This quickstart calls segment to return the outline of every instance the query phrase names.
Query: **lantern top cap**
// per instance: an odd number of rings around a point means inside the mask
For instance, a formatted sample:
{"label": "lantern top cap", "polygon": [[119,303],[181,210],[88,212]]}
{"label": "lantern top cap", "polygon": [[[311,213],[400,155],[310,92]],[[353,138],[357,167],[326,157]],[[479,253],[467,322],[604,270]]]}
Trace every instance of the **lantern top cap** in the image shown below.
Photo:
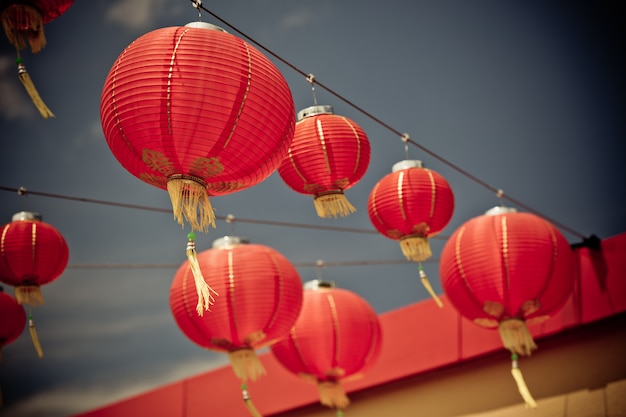
{"label": "lantern top cap", "polygon": [[17,213],[12,216],[12,221],[26,221],[31,220],[38,221],[42,221],[42,217],[41,214],[34,212],[22,211]]}
{"label": "lantern top cap", "polygon": [[500,206],[495,206],[485,212],[485,215],[496,215],[508,213],[516,213],[517,211],[518,210],[512,207]]}
{"label": "lantern top cap", "polygon": [[305,282],[303,286],[305,290],[314,290],[312,291],[323,289],[331,289],[336,287],[335,283],[331,281],[324,281],[316,279],[309,281]]}
{"label": "lantern top cap", "polygon": [[404,160],[396,163],[392,166],[392,172],[395,172],[411,168],[423,168],[423,166],[422,161],[418,160]]}
{"label": "lantern top cap", "polygon": [[307,117],[323,114],[334,114],[332,106],[328,105],[314,105],[316,106],[311,106],[301,110],[297,114],[297,120],[299,121]]}
{"label": "lantern top cap", "polygon": [[217,30],[225,33],[229,33],[227,31],[220,27],[207,22],[195,21],[197,22],[191,22],[185,25],[185,27],[199,28],[204,29]]}
{"label": "lantern top cap", "polygon": [[228,249],[245,244],[250,243],[249,239],[243,237],[233,236],[224,236],[213,241],[212,247],[219,249]]}

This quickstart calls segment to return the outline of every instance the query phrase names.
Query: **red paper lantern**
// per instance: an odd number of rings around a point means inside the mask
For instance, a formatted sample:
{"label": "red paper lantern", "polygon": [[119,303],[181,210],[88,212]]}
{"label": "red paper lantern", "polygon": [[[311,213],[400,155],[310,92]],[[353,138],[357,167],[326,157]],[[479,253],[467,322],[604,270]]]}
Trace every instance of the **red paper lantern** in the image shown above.
{"label": "red paper lantern", "polygon": [[355,211],[343,193],[354,185],[364,176],[370,161],[370,144],[365,132],[354,122],[347,117],[335,115],[331,106],[313,106],[299,112],[293,140],[287,157],[279,167],[278,172],[283,181],[296,192],[313,196],[317,215],[322,218],[346,216]]}
{"label": "red paper lantern", "polygon": [[271,350],[278,361],[291,372],[309,381],[315,382],[318,386],[321,403],[333,408],[342,409],[350,405],[340,381],[359,375],[375,363],[379,355],[382,337],[380,325],[377,314],[365,300],[353,292],[343,289],[335,288],[334,284],[315,280],[306,283],[302,308],[300,316],[287,337],[272,345]]}
{"label": "red paper lantern", "polygon": [[[41,214],[30,212],[21,212],[14,215],[11,222],[2,226],[0,230],[0,282],[10,285],[15,287],[15,293],[18,303],[32,305],[43,304],[44,300],[41,291],[41,286],[56,280],[63,272],[68,264],[69,252],[66,241],[59,231],[51,225],[42,221]],[[43,354],[32,318],[29,315],[29,328],[33,343],[40,358]]]}
{"label": "red paper lantern", "polygon": [[[392,173],[386,175],[376,184],[370,193],[368,201],[368,212],[370,220],[378,232],[390,239],[399,240],[401,249],[407,260],[422,262],[433,255],[428,240],[442,231],[451,219],[454,209],[454,197],[452,189],[444,177],[432,170],[423,167],[421,161],[413,160],[405,160],[395,164],[392,169]],[[441,303],[429,283],[424,272],[420,266],[420,275],[427,290],[441,307]]]}
{"label": "red paper lantern", "polygon": [[214,225],[214,215],[208,197],[232,193],[258,184],[276,170],[286,155],[293,136],[295,111],[290,89],[279,70],[262,54],[249,44],[213,25],[198,22],[186,26],[157,29],[138,38],[123,51],[113,65],[105,81],[101,97],[101,119],[104,135],[113,154],[125,169],[146,183],[169,191],[176,219],[182,225],[185,218],[193,230],[205,230]]}
{"label": "red paper lantern", "polygon": [[32,305],[43,304],[43,299],[40,286],[47,284],[57,279],[64,271],[68,263],[69,253],[67,243],[59,231],[51,225],[42,221],[42,217],[38,213],[26,212],[21,212],[14,215],[11,222],[4,225],[0,230],[0,281],[8,285],[14,286],[16,297],[19,303]]}
{"label": "red paper lantern", "polygon": [[536,405],[525,386],[517,365],[517,355],[529,355],[537,347],[526,325],[540,323],[559,311],[570,295],[574,284],[574,257],[568,242],[554,226],[539,216],[528,213],[520,213],[511,208],[496,207],[483,215],[469,220],[455,231],[444,246],[440,261],[440,275],[444,291],[452,304],[464,317],[485,328],[498,328],[504,345],[513,355],[514,374],[527,404]]}
{"label": "red paper lantern", "polygon": [[228,236],[215,241],[211,249],[198,253],[198,264],[208,284],[220,294],[219,300],[212,306],[210,315],[200,316],[196,313],[195,299],[196,294],[189,262],[185,261],[176,273],[170,291],[170,307],[176,322],[184,334],[197,345],[211,350],[228,353],[235,374],[245,382],[248,378],[253,380],[266,372],[255,354],[255,350],[268,346],[286,335],[297,319],[302,303],[302,282],[296,269],[281,253],[267,246],[249,243],[245,239]]}
{"label": "red paper lantern", "polygon": [[27,91],[43,118],[54,117],[54,115],[48,108],[40,97],[28,74],[20,56],[20,50],[24,49],[29,44],[33,53],[37,53],[47,45],[43,25],[57,18],[68,10],[75,0],[30,0],[26,1],[6,0],[0,0],[0,20],[9,42],[16,47],[18,55],[17,60],[19,77]]}
{"label": "red paper lantern", "polygon": [[24,309],[17,301],[14,297],[4,292],[2,287],[0,287],[0,317],[2,318],[0,321],[0,359],[2,347],[11,343],[19,337],[23,331],[26,321],[26,315]]}

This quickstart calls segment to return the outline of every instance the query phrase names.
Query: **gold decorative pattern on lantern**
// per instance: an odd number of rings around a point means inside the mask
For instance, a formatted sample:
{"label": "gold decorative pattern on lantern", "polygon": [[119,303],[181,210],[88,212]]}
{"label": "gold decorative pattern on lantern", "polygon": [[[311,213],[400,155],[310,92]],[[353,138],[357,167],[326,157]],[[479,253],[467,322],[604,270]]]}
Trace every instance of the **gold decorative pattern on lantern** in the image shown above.
{"label": "gold decorative pattern on lantern", "polygon": [[218,157],[212,157],[208,158],[204,157],[198,157],[191,163],[190,170],[190,174],[203,178],[207,178],[218,175],[224,171],[224,166],[220,161]]}
{"label": "gold decorative pattern on lantern", "polygon": [[160,152],[144,148],[142,151],[142,161],[153,170],[157,171],[166,176],[172,174],[174,170],[174,166],[172,162],[164,155]]}

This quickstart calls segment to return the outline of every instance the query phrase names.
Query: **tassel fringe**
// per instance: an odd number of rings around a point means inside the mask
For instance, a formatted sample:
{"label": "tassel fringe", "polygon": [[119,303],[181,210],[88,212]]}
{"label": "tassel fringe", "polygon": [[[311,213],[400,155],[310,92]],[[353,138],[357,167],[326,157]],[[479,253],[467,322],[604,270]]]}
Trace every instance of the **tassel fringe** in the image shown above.
{"label": "tassel fringe", "polygon": [[24,65],[18,57],[18,72],[19,78],[24,87],[41,116],[45,119],[47,119],[51,117],[55,117],[53,113],[49,109],[41,98]]}
{"label": "tassel fringe", "polygon": [[33,344],[39,358],[43,358],[43,353],[39,340],[35,326],[31,315],[28,319],[29,326],[29,330]]}
{"label": "tassel fringe", "polygon": [[209,286],[206,282],[201,271],[197,258],[197,252],[195,246],[195,234],[192,232],[188,234],[188,241],[186,251],[186,255],[193,275],[198,297],[198,301],[196,309],[199,316],[203,316],[205,310],[210,312],[210,306],[214,304],[215,300],[213,294],[218,295],[218,293]]}
{"label": "tassel fringe", "polygon": [[249,379],[254,381],[259,377],[266,374],[266,370],[253,349],[245,348],[229,352],[229,357],[233,371],[238,378],[245,382]]}
{"label": "tassel fringe", "polygon": [[200,179],[193,177],[179,175],[171,177],[168,181],[167,188],[172,204],[175,219],[184,227],[184,219],[190,224],[192,230],[201,231],[207,231],[210,226],[215,228],[215,215],[207,193],[206,186]]}
{"label": "tassel fringe", "polygon": [[338,216],[342,217],[346,217],[356,211],[356,209],[348,200],[343,193],[343,191],[334,192],[315,196],[314,200],[314,204],[317,214],[321,218],[331,218],[329,217],[337,218]]}
{"label": "tassel fringe", "polygon": [[258,411],[250,398],[247,388],[246,384],[242,384],[242,394],[244,402],[252,417],[263,417],[261,413]]}
{"label": "tassel fringe", "polygon": [[31,47],[32,53],[37,53],[46,46],[46,40],[44,32],[44,25],[41,13],[34,7],[23,4],[12,4],[4,9],[1,16],[2,25],[9,42],[19,50],[24,49],[28,41]]}
{"label": "tassel fringe", "polygon": [[527,408],[537,408],[537,404],[530,392],[526,384],[520,369],[519,370],[517,359],[517,355],[513,354],[512,357],[512,365],[511,372],[514,379],[517,385],[519,392],[523,399],[525,403]]}
{"label": "tassel fringe", "polygon": [[509,319],[501,321],[498,328],[504,347],[514,354],[525,356],[530,356],[533,350],[538,349],[530,333],[524,320],[518,319]]}
{"label": "tassel fringe", "polygon": [[443,304],[439,297],[437,296],[432,287],[425,273],[420,264],[419,268],[419,272],[421,281],[426,290],[427,290],[436,303],[440,308],[443,308]]}
{"label": "tassel fringe", "polygon": [[343,409],[349,406],[350,402],[340,382],[334,381],[320,381],[318,384],[319,397],[322,404],[335,409]]}
{"label": "tassel fringe", "polygon": [[27,285],[15,287],[15,293],[16,299],[19,304],[32,305],[30,306],[43,305],[44,303],[41,288],[37,285]]}
{"label": "tassel fringe", "polygon": [[424,236],[420,236],[416,237],[407,237],[400,240],[401,249],[403,253],[407,260],[418,262],[424,261],[432,256],[432,252],[429,243],[428,238]]}

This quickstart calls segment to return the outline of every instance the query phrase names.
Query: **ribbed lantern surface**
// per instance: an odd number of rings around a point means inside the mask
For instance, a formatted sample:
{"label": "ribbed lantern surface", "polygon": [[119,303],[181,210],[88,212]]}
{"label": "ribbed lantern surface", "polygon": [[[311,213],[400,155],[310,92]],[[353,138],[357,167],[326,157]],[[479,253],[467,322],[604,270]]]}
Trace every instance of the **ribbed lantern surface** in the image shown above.
{"label": "ribbed lantern surface", "polygon": [[296,192],[313,196],[317,215],[322,218],[346,216],[355,211],[343,193],[356,184],[365,174],[370,161],[370,144],[367,136],[361,127],[349,118],[334,114],[331,106],[313,106],[299,112],[293,140],[287,157],[279,167],[278,172],[283,181]]}
{"label": "ribbed lantern surface", "polygon": [[32,305],[43,304],[40,287],[53,281],[61,275],[67,266],[69,255],[69,250],[65,239],[55,227],[42,221],[40,214],[28,212],[20,212],[13,216],[13,221],[2,226],[0,230],[0,282],[15,287],[16,296],[19,302]]}
{"label": "ribbed lantern surface", "polygon": [[445,245],[440,258],[440,275],[443,289],[449,300],[462,315],[481,327],[498,329],[504,345],[512,354],[514,375],[520,386],[520,391],[528,405],[536,406],[517,370],[517,355],[529,355],[537,347],[526,325],[535,324],[546,320],[560,310],[567,300],[573,289],[575,274],[573,253],[565,237],[548,221],[534,214],[518,212],[513,208],[496,207],[485,214],[471,219],[455,231]]}
{"label": "ribbed lantern surface", "polygon": [[192,272],[188,260],[184,262],[176,273],[170,291],[170,308],[178,326],[191,341],[204,348],[228,353],[236,375],[242,379],[254,379],[265,372],[253,351],[269,345],[287,334],[295,322],[302,306],[302,282],[296,269],[286,257],[274,249],[264,245],[247,243],[245,239],[234,237],[226,237],[215,241],[213,248],[198,253],[198,262],[206,281],[219,295],[209,313],[199,316],[196,311],[197,296]]}
{"label": "ribbed lantern surface", "polygon": [[394,165],[392,172],[383,177],[371,190],[368,200],[368,213],[371,222],[378,232],[390,239],[399,240],[402,251],[408,260],[423,261],[431,256],[431,252],[428,239],[443,230],[450,220],[454,209],[454,196],[450,186],[444,177],[432,170],[422,167],[421,161],[405,160]]}
{"label": "ribbed lantern surface", "polygon": [[287,337],[272,345],[271,351],[280,363],[291,372],[318,385],[322,404],[335,408],[342,409],[349,405],[349,401],[341,385],[342,380],[365,371],[376,362],[380,351],[382,337],[378,316],[371,306],[360,296],[348,290],[337,288],[329,282],[310,281],[305,285],[304,298],[300,316]]}
{"label": "ribbed lantern surface", "polygon": [[232,193],[258,184],[276,170],[286,155],[292,139],[295,121],[295,110],[290,90],[281,73],[263,54],[241,39],[208,24],[191,24],[184,27],[171,27],[154,30],[138,38],[123,51],[114,63],[104,83],[100,109],[103,132],[111,151],[124,168],[144,182],[170,191],[176,219],[181,223],[186,219],[194,230],[204,230],[214,223],[214,214],[207,197]]}
{"label": "ribbed lantern surface", "polygon": [[13,342],[20,336],[24,329],[26,322],[26,315],[23,307],[18,303],[16,299],[2,290],[0,286],[0,351],[4,345],[5,346]]}

